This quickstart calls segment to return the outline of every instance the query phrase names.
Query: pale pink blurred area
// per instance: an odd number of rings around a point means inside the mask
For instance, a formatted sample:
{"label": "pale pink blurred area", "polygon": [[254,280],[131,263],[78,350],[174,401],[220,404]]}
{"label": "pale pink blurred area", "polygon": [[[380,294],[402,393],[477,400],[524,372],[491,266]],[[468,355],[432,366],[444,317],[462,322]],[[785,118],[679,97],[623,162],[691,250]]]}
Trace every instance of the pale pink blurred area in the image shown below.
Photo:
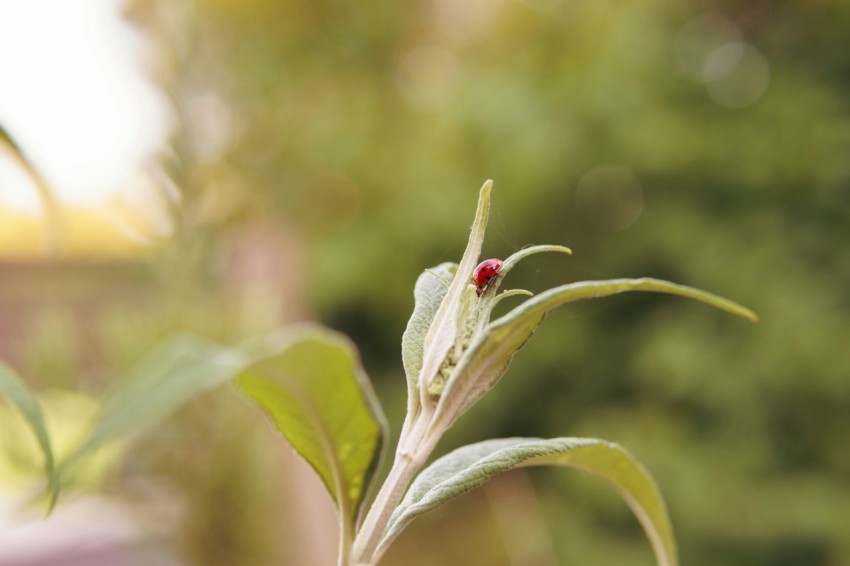
{"label": "pale pink blurred area", "polygon": [[18,503],[0,497],[0,566],[177,566],[182,563],[165,549],[149,539],[130,511],[118,504],[99,497],[87,497],[74,500],[62,505],[49,517],[34,516],[31,512],[23,514]]}

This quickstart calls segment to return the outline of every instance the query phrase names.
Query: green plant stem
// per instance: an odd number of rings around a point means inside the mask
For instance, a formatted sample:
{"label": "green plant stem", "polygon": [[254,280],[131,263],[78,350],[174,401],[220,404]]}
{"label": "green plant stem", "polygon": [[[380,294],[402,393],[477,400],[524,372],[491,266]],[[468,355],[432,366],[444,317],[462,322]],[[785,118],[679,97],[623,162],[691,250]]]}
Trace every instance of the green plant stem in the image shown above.
{"label": "green plant stem", "polygon": [[349,566],[351,563],[352,542],[353,537],[350,527],[340,514],[340,544],[339,551],[338,566]]}
{"label": "green plant stem", "polygon": [[381,555],[376,552],[392,513],[401,501],[410,483],[426,462],[442,434],[429,434],[433,411],[420,411],[410,422],[406,421],[403,430],[407,433],[400,439],[393,465],[379,492],[370,508],[354,541],[353,562],[356,566],[366,566],[375,564]]}

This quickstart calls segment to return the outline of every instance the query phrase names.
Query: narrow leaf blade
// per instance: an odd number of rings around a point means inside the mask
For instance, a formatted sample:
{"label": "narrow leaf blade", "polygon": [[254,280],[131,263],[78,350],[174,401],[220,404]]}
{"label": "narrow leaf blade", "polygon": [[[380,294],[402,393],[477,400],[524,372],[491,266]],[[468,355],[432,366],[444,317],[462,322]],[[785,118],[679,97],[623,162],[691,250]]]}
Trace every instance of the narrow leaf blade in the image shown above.
{"label": "narrow leaf blade", "polygon": [[[561,253],[571,255],[572,249],[559,245],[535,245],[521,249],[505,259],[502,266],[499,276],[489,285],[493,290],[490,294],[490,304],[487,311],[487,318],[495,306],[499,301],[495,294],[495,290],[501,286],[501,283],[511,270],[522,260],[532,255],[542,253]],[[501,297],[504,298],[504,292]]]}
{"label": "narrow leaf blade", "polygon": [[50,507],[52,508],[58,495],[59,485],[58,477],[50,438],[41,408],[38,402],[15,372],[5,364],[0,363],[0,395],[4,396],[16,407],[30,427],[35,435],[44,457],[45,471],[48,481],[48,491],[51,497]]}
{"label": "narrow leaf blade", "polygon": [[294,331],[279,347],[276,352],[256,361],[238,374],[237,385],[270,419],[273,425],[287,441],[317,472],[337,505],[345,534],[351,534],[356,516],[379,462],[386,433],[385,419],[367,377],[360,366],[356,350],[352,343],[341,335],[318,327]]}
{"label": "narrow leaf blade", "polygon": [[230,379],[245,362],[236,352],[189,335],[181,335],[170,338],[154,350],[117,382],[111,392],[107,394],[95,428],[81,448],[62,463],[62,468],[68,468],[82,458],[109,442],[145,431],[163,420],[190,400]]}
{"label": "narrow leaf blade", "polygon": [[720,296],[690,287],[652,278],[618,279],[602,281],[587,281],[563,285],[538,294],[487,326],[471,345],[461,360],[437,408],[437,420],[444,426],[448,426],[496,384],[505,372],[515,353],[527,342],[548,312],[562,305],[579,300],[598,298],[631,291],[673,294],[697,300],[755,322],[759,319],[751,310]]}
{"label": "narrow leaf blade", "polygon": [[540,466],[561,466],[575,468],[604,479],[620,493],[636,515],[648,536],[660,566],[675,566],[677,562],[677,551],[672,529],[661,494],[649,474],[630,453],[617,444],[595,439],[567,438],[544,439],[526,438],[511,438],[487,441],[462,447],[437,460],[416,478],[402,502],[394,512],[378,548],[379,557],[395,537],[415,518],[483,484],[496,475],[519,467]]}
{"label": "narrow leaf blade", "polygon": [[516,252],[504,260],[501,272],[505,274],[508,272],[520,261],[533,254],[550,252],[563,253],[570,255],[572,254],[572,250],[564,246],[556,245],[535,245],[524,248]]}
{"label": "narrow leaf blade", "polygon": [[751,310],[721,296],[696,288],[653,278],[642,278],[632,279],[624,278],[601,281],[586,281],[564,285],[548,290],[517,309],[543,310],[547,311],[567,303],[585,299],[598,298],[626,292],[650,292],[676,295],[696,300],[754,322],[758,321],[757,315]]}
{"label": "narrow leaf blade", "polygon": [[[457,314],[462,292],[470,283],[470,277],[480,255],[489,215],[492,180],[487,180],[480,190],[476,213],[472,226],[468,243],[455,275],[437,311],[425,337],[422,369],[419,374],[426,380],[435,376],[449,349],[454,343],[457,333]],[[423,391],[428,384],[419,384]]]}

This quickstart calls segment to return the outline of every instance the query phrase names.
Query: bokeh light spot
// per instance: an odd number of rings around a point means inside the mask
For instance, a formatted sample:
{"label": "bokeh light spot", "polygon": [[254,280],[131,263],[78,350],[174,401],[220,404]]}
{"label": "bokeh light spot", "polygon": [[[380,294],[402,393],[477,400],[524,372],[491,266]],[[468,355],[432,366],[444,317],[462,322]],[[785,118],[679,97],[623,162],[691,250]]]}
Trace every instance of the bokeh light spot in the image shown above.
{"label": "bokeh light spot", "polygon": [[704,76],[709,94],[717,103],[728,108],[736,109],[750,106],[760,99],[767,89],[770,79],[769,64],[766,58],[753,46],[738,42],[733,42],[717,48],[705,63]]}
{"label": "bokeh light spot", "polygon": [[442,37],[456,45],[462,45],[470,42],[481,36],[489,27],[502,8],[503,0],[466,0],[459,2],[455,0],[433,0],[432,7],[435,22]]}

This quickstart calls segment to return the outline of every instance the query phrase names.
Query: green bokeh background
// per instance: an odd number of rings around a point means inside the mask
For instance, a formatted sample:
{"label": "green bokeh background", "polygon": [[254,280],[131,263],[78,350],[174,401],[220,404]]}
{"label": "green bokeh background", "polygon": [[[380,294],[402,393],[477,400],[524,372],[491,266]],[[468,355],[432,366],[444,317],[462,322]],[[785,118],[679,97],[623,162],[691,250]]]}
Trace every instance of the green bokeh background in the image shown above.
{"label": "green bokeh background", "polygon": [[[178,126],[162,165],[182,197],[172,208],[176,234],[143,265],[73,272],[80,285],[28,291],[55,301],[40,301],[12,358],[36,385],[96,391],[170,329],[189,329],[229,342],[279,323],[256,314],[272,308],[285,322],[311,317],[354,338],[397,434],[403,414],[405,384],[399,356],[400,336],[412,307],[412,283],[424,267],[460,258],[481,182],[496,180],[485,257],[503,257],[525,244],[554,243],[571,246],[573,257],[535,256],[510,275],[509,285],[536,290],[575,280],[647,275],[698,286],[741,302],[762,316],[757,326],[678,298],[633,295],[571,306],[551,315],[497,388],[456,425],[439,450],[495,436],[596,436],[627,445],[654,474],[668,502],[685,565],[850,565],[850,294],[850,35],[850,4],[837,0],[813,2],[768,1],[438,0],[408,3],[232,0],[132,2],[126,14],[165,56],[154,77],[171,100]],[[275,444],[255,436],[259,420],[227,390],[203,398],[140,443],[105,488],[117,495],[127,474],[170,478],[190,511],[166,541],[190,564],[287,564],[287,524],[299,520],[273,504],[277,471],[267,453]],[[414,525],[387,556],[385,564],[536,564],[534,545],[544,545],[560,564],[652,564],[651,550],[625,505],[601,483],[562,471],[529,473],[532,491],[515,488],[516,478],[464,497]],[[222,269],[222,258],[247,232],[281,263],[258,287],[238,268]],[[540,525],[528,540],[512,540],[498,525],[499,506],[520,490],[526,496],[511,512],[517,525]],[[81,348],[74,346],[66,304],[83,302],[100,297]],[[113,302],[99,296],[117,272],[127,293]],[[189,464],[172,459],[191,445]],[[509,545],[529,551],[511,562]]]}

